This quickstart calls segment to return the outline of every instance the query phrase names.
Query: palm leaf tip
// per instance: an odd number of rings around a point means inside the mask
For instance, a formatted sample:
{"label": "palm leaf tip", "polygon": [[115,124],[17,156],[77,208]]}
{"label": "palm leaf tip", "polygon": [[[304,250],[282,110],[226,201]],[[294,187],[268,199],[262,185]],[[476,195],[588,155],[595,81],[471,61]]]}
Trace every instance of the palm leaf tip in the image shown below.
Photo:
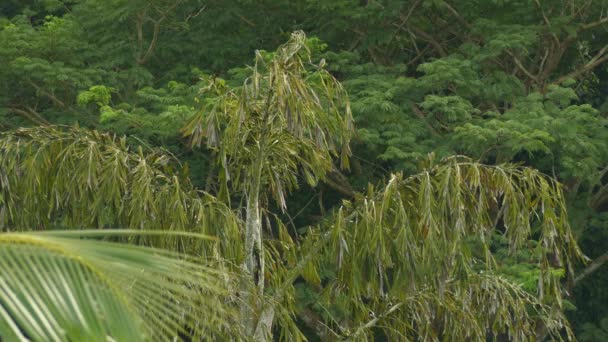
{"label": "palm leaf tip", "polygon": [[4,233],[0,238],[0,337],[7,340],[101,340],[134,341],[154,339],[169,340],[183,336],[222,336],[231,335],[233,331],[229,323],[231,315],[222,301],[228,294],[228,275],[191,261],[185,260],[172,252],[160,253],[154,249],[100,241],[51,236],[43,234],[22,234]]}

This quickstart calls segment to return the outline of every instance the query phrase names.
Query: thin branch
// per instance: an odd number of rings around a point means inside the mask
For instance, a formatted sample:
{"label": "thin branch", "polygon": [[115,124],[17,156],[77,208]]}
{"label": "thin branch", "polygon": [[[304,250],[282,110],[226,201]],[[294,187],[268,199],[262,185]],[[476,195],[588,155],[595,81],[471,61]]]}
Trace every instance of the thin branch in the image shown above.
{"label": "thin branch", "polygon": [[[535,0],[535,2],[539,10],[540,11],[544,21],[548,28],[551,29],[552,26],[543,9],[541,4],[539,0]],[[559,39],[555,33],[551,34],[558,47],[561,44]]]}
{"label": "thin branch", "polygon": [[431,45],[430,43],[420,51],[418,51],[418,53],[413,59],[409,60],[406,66],[409,66],[415,63],[421,58],[424,56],[424,55],[429,49]]}
{"label": "thin branch", "polygon": [[605,252],[604,254],[600,256],[595,259],[588,265],[583,270],[574,280],[573,284],[574,286],[586,277],[597,270],[599,268],[608,261],[608,252]]}
{"label": "thin branch", "polygon": [[143,49],[143,23],[149,6],[146,6],[143,10],[137,13],[135,24],[136,25],[137,37],[137,44],[138,46],[137,51],[141,52]]}
{"label": "thin branch", "polygon": [[321,317],[316,313],[307,307],[306,307],[298,313],[298,317],[300,317],[305,324],[315,332],[320,341],[331,341],[332,339],[336,339],[340,337],[340,335],[324,324]]}
{"label": "thin branch", "polygon": [[328,173],[323,182],[329,186],[333,189],[336,190],[349,198],[353,198],[355,195],[355,193],[347,179],[336,167],[332,167],[334,168]]}
{"label": "thin branch", "polygon": [[412,30],[415,34],[421,37],[432,45],[437,52],[441,57],[447,57],[447,53],[443,48],[439,42],[435,40],[432,36],[421,29],[418,28],[413,26],[408,26],[408,28]]}
{"label": "thin branch", "polygon": [[454,16],[457,20],[467,28],[470,28],[471,25],[466,21],[462,15],[448,3],[446,2],[448,1],[444,1],[443,3],[446,7]]}
{"label": "thin branch", "polygon": [[608,23],[608,16],[605,17],[601,19],[594,22],[589,23],[581,25],[578,30],[578,32],[580,32],[588,30],[604,24]]}
{"label": "thin branch", "polygon": [[22,116],[36,124],[43,126],[47,126],[51,124],[50,123],[31,108],[27,106],[26,110],[20,109],[16,107],[10,107],[13,112],[18,114]]}
{"label": "thin branch", "polygon": [[[292,217],[290,217],[290,220],[292,220],[296,218],[303,213],[305,209],[309,207],[310,203],[311,204],[315,197],[317,197],[318,193],[315,193],[301,209]],[[295,230],[295,225],[294,228]]]}
{"label": "thin branch", "polygon": [[598,210],[607,199],[608,201],[608,184],[602,186],[594,196],[590,199],[589,204],[590,207],[595,210]]}
{"label": "thin branch", "polygon": [[407,23],[409,20],[414,11],[419,5],[422,1],[423,0],[417,0],[410,8],[408,12],[405,17],[401,16],[401,23],[397,25],[397,29],[390,39],[388,44],[390,45],[390,44]]}
{"label": "thin branch", "polygon": [[540,62],[540,64],[538,70],[538,76],[536,77],[540,77],[543,74],[545,63],[546,62],[549,55],[549,49],[545,49],[545,53],[543,57]]}
{"label": "thin branch", "polygon": [[608,166],[606,166],[603,170],[599,172],[599,176],[600,180],[602,178],[607,174],[608,174]]}
{"label": "thin branch", "polygon": [[570,23],[575,20],[575,18],[579,16],[582,12],[588,8],[589,6],[594,0],[589,0],[588,2],[583,5],[576,6],[577,10],[572,9],[571,19],[567,22]]}
{"label": "thin branch", "polygon": [[[154,24],[153,29],[153,33],[151,41],[146,51],[142,57],[138,58],[138,64],[142,65],[146,63],[149,59],[153,53],[157,44],[159,34],[161,25],[172,11],[179,5],[182,3],[182,0],[178,0],[173,3],[170,7],[163,11],[156,9],[161,15],[159,19],[155,20],[150,19]],[[138,35],[141,34],[138,30]]]}
{"label": "thin branch", "polygon": [[525,68],[519,59],[511,52],[507,50],[506,51],[506,52],[508,55],[512,57],[517,67],[529,78],[533,81],[537,83],[539,83],[538,78]]}
{"label": "thin branch", "polygon": [[43,89],[32,81],[28,80],[27,82],[36,89],[37,92],[44,95],[56,105],[62,108],[66,108],[67,107],[64,102],[60,100],[53,94]]}
{"label": "thin branch", "polygon": [[403,306],[403,303],[397,303],[388,309],[387,311],[380,314],[376,316],[365,324],[359,326],[353,334],[348,337],[354,339],[354,338],[359,335],[367,329],[374,327],[380,320],[386,317],[387,317],[402,306]]}
{"label": "thin branch", "polygon": [[143,57],[139,58],[138,63],[139,64],[145,64],[151,55],[154,50],[157,43],[159,31],[160,31],[160,25],[161,21],[156,21],[153,28],[153,34],[152,39]]}
{"label": "thin branch", "polygon": [[188,15],[185,19],[185,23],[187,23],[189,20],[198,16],[206,9],[206,5],[202,6],[197,12],[193,12],[189,14]]}
{"label": "thin branch", "polygon": [[234,13],[239,19],[248,25],[252,27],[256,27],[256,24],[252,21],[248,19],[242,15],[238,13]]}

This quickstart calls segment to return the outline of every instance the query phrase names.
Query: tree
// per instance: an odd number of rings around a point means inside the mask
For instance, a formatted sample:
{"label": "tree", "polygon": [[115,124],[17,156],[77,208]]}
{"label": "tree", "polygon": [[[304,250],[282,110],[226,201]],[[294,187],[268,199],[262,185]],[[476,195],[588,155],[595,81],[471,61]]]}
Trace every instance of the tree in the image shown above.
{"label": "tree", "polygon": [[[262,222],[260,196],[262,188],[269,187],[270,191],[266,193],[274,198],[282,209],[286,209],[285,195],[298,184],[297,173],[304,174],[309,185],[315,185],[332,167],[331,156],[341,154],[342,166],[348,167],[349,143],[352,127],[352,120],[346,94],[339,83],[323,68],[324,60],[318,65],[313,65],[304,32],[292,33],[291,39],[273,54],[256,53],[255,63],[243,85],[235,89],[226,89],[220,81],[213,80],[209,87],[219,93],[185,128],[186,135],[192,136],[193,144],[198,145],[205,136],[209,147],[217,149],[217,157],[222,169],[224,183],[231,179],[234,189],[243,191],[246,197],[245,242],[245,256],[243,270],[258,287],[258,295],[263,295],[265,282],[264,255],[262,244]],[[247,333],[260,340],[269,335],[274,313],[272,308],[267,314],[250,323]],[[244,314],[252,317],[261,307],[247,297],[244,301]]]}
{"label": "tree", "polygon": [[[243,86],[235,89],[226,89],[223,80],[213,79],[207,91],[214,91],[202,112],[193,118],[185,130],[197,146],[205,136],[208,146],[216,149],[223,183],[231,181],[232,189],[243,192],[246,198],[245,258],[243,269],[258,287],[258,297],[264,296],[264,257],[259,195],[260,189],[265,187],[281,208],[285,207],[284,192],[297,184],[295,176],[299,164],[307,181],[313,185],[332,167],[327,162],[332,151],[331,136],[337,136],[340,144],[348,143],[349,117],[348,103],[344,104],[345,115],[334,111],[342,109],[333,103],[342,88],[336,83],[318,85],[312,82],[324,82],[328,75],[321,69],[321,75],[305,75],[303,60],[310,60],[303,34],[297,33],[273,55],[256,54],[256,63]],[[565,257],[566,269],[573,270],[569,258],[581,256],[567,227],[565,208],[550,198],[562,196],[558,185],[549,183],[541,176],[530,171],[505,168],[491,169],[465,162],[451,164],[436,172],[446,179],[438,181],[440,190],[435,190],[429,175],[426,183],[412,185],[426,188],[426,197],[419,193],[410,196],[423,200],[413,207],[423,210],[418,219],[402,219],[416,222],[413,229],[440,230],[454,224],[471,229],[470,234],[481,234],[479,243],[487,250],[485,263],[491,270],[490,235],[484,236],[504,215],[506,228],[522,231],[505,233],[512,250],[520,248],[524,237],[532,235],[530,215],[540,203],[555,210],[540,225],[561,236],[565,239],[557,243],[551,238],[542,242],[534,254],[542,260],[539,281],[559,303],[560,294],[559,283],[549,268],[546,252]],[[241,313],[258,319],[246,324],[246,333],[262,341],[269,336],[277,304],[295,279],[287,275],[279,288],[270,291],[272,300],[264,302],[246,297],[247,308]],[[374,236],[385,223],[374,221],[373,215],[377,209],[370,209],[363,217],[372,237],[353,241],[340,234],[328,253],[330,260],[350,245],[360,258],[348,266],[357,267],[380,257],[375,246],[369,254],[362,253],[370,242],[379,240]],[[506,309],[522,311],[521,322],[531,321],[521,309],[528,304],[543,306],[542,302],[536,302],[522,292],[510,292],[500,280],[488,278],[498,292],[514,295],[501,303]],[[436,261],[450,258],[443,254],[467,249],[466,243],[459,244],[463,236],[442,236],[448,245],[438,248],[432,258],[424,247],[420,260],[401,260],[398,266],[421,263],[424,259]],[[297,263],[302,269],[309,268],[307,278],[315,283],[315,271],[310,269],[311,258],[319,263],[310,253],[326,248],[327,237],[316,241],[305,240],[302,244],[302,255]],[[380,296],[367,297],[357,291],[345,294],[364,312],[380,312],[379,308],[362,304],[369,301],[376,304],[384,294],[384,285],[377,285]],[[344,281],[338,288],[356,288],[362,284],[374,284],[371,279],[354,277]],[[455,338],[477,334],[484,337],[486,322],[473,321],[480,329],[475,333],[468,330]],[[454,194],[454,199],[443,198],[438,204],[431,204],[433,192]],[[362,331],[374,326],[374,322],[362,326],[354,335],[372,336]],[[331,232],[350,230],[352,226],[336,224]],[[378,249],[388,248],[382,244],[397,237],[380,238]],[[481,318],[486,307],[469,308]],[[397,213],[406,210],[404,202],[398,202]],[[524,325],[510,334],[526,334]],[[380,283],[386,282],[384,271],[379,271]],[[468,185],[461,172],[474,179]],[[473,263],[471,259],[465,259],[462,268]],[[391,267],[381,265],[388,261],[378,260],[378,268]],[[443,286],[450,277],[446,274],[443,281],[436,281]],[[506,185],[508,189],[492,188],[497,184]],[[538,202],[528,200],[537,196],[544,198]],[[346,222],[339,214],[335,219],[339,222]],[[266,75],[260,72],[260,66],[268,70]],[[556,329],[555,323],[547,322],[551,329]],[[407,335],[404,325],[397,329]],[[384,255],[382,259],[392,259],[396,256]],[[444,209],[434,213],[435,205]],[[325,99],[318,94],[318,89],[322,89]],[[539,192],[532,197],[527,191]],[[245,286],[241,292],[247,293],[249,287]],[[442,267],[449,270],[453,265],[446,265]],[[504,196],[500,202],[495,196]],[[412,319],[402,318],[399,323]],[[295,144],[293,136],[300,138]],[[437,303],[444,305],[442,297]],[[480,195],[488,190],[487,197]],[[456,168],[454,176],[450,167]],[[486,188],[481,188],[481,178]],[[324,126],[334,130],[325,131]],[[325,103],[329,110],[320,105]],[[314,239],[314,233],[307,237]],[[433,334],[429,328],[428,337]]]}
{"label": "tree", "polygon": [[[252,275],[263,280],[263,289],[249,280],[241,282],[227,304],[244,308],[243,297],[255,304],[253,325],[265,309],[274,309],[273,332],[288,340],[318,334],[328,337],[351,336],[354,328],[362,339],[383,336],[382,326],[404,329],[386,322],[412,311],[406,300],[388,315],[374,295],[347,290],[355,281],[339,277],[347,269],[332,252],[337,243],[323,233],[333,231],[343,199],[351,204],[343,209],[346,218],[366,205],[361,198],[369,181],[382,190],[393,174],[414,175],[440,167],[420,164],[431,151],[441,158],[466,153],[481,165],[511,169],[503,163],[521,163],[550,175],[565,185],[556,198],[565,198],[574,235],[594,262],[563,267],[584,269],[560,279],[569,296],[562,307],[569,315],[578,335],[586,321],[600,327],[606,310],[601,289],[605,287],[607,182],[606,104],[602,95],[606,86],[605,1],[572,0],[483,2],[438,0],[428,1],[278,1],[122,0],[110,1],[33,0],[0,6],[0,131],[11,130],[8,160],[11,191],[6,192],[7,208],[26,207],[28,215],[14,209],[0,213],[4,228],[48,229],[81,227],[188,230],[219,237],[216,251],[196,239],[142,235],[114,239],[153,246],[227,260],[225,268],[237,272],[244,261],[244,231],[248,197],[256,147],[253,139],[237,144],[250,150],[222,151],[225,146],[191,150],[179,129],[195,114],[194,125],[206,132],[208,115],[218,102],[237,103],[254,68],[263,80],[275,53],[260,52],[259,63],[252,68],[239,68],[258,47],[272,51],[294,30],[303,29],[325,41],[308,40],[311,62],[303,58],[307,76],[317,74],[322,60],[348,93],[358,133],[352,135],[351,171],[341,171],[327,158],[319,159],[318,185],[310,185],[301,170],[281,173],[308,158],[307,150],[295,156],[267,152],[258,199],[263,232],[261,239],[265,272]],[[493,270],[533,296],[547,292],[545,272],[540,263],[540,219],[533,218],[526,248],[511,249],[499,204],[487,205],[496,227],[488,236],[488,246],[497,264]],[[77,123],[88,128],[110,132],[110,136],[67,127],[15,132],[18,126]],[[380,287],[371,282],[373,290],[393,288],[394,269],[405,270],[387,262],[395,256],[378,259],[385,270]],[[234,138],[225,129],[236,111],[228,109],[214,127],[219,139]],[[260,118],[239,129],[243,136],[256,138],[264,135]],[[283,132],[279,146],[301,147],[279,121],[272,124]],[[551,271],[557,278],[564,251],[547,255]],[[341,244],[350,247],[364,244],[351,236],[347,226]],[[110,168],[103,165],[119,165],[118,187],[112,186]],[[91,185],[71,191],[71,177]],[[350,276],[360,280],[359,273],[374,274],[370,264]],[[320,94],[318,79],[303,79]],[[540,304],[551,305],[555,299],[546,294]],[[141,199],[130,195],[140,189],[147,191]],[[378,198],[368,191],[366,201],[378,203]],[[262,98],[247,109],[260,111]],[[369,311],[381,316],[363,322]],[[446,288],[460,290],[463,283],[455,282]],[[409,212],[419,205],[410,202],[403,206]],[[108,139],[122,152],[114,155]],[[111,201],[92,200],[102,193]],[[60,150],[70,157],[55,160]],[[208,85],[212,84],[201,98],[198,91]],[[331,157],[341,156],[339,143]],[[447,320],[428,329],[438,331]],[[26,144],[18,154],[14,144]],[[460,249],[482,249],[455,244]],[[444,163],[465,163],[462,158]],[[198,135],[208,143],[211,136]]]}
{"label": "tree", "polygon": [[[319,331],[320,336],[331,333],[354,339],[370,339],[379,331],[388,336],[397,337],[421,335],[430,338],[485,338],[486,334],[504,333],[513,338],[522,338],[534,332],[539,321],[554,335],[568,325],[560,315],[561,297],[560,278],[580,254],[569,229],[560,185],[533,170],[514,166],[484,166],[459,157],[435,164],[430,163],[423,173],[405,179],[397,174],[379,193],[370,188],[369,195],[343,207],[326,223],[311,229],[298,246],[289,237],[280,237],[278,245],[266,237],[264,254],[272,257],[264,305],[254,308],[254,313],[269,330],[275,320],[267,311],[276,312],[277,327],[287,339],[303,338],[293,323],[294,284],[301,275],[313,286],[323,286],[326,304],[333,310],[345,310],[342,315],[331,316],[314,324],[318,327],[331,326],[337,331]],[[202,312],[190,326],[196,328],[214,312],[207,304],[217,306],[219,322],[242,322],[235,325],[250,333],[249,319],[230,309],[230,292],[219,302],[204,302],[188,296],[209,295],[210,283],[197,278],[205,274],[225,277],[221,260],[235,250],[246,249],[240,238],[219,240],[221,248],[196,244],[186,247],[184,238],[175,245],[162,229],[141,233],[164,236],[160,239],[129,241],[195,251],[198,255],[221,256],[212,260],[217,272],[177,258],[171,251],[152,254],[138,247],[69,239],[78,236],[139,235],[132,231],[102,232],[3,233],[0,250],[10,256],[3,265],[10,273],[10,288],[23,294],[19,301],[2,296],[3,308],[13,313],[3,317],[5,326],[15,319],[27,317],[37,324],[24,327],[33,329],[45,323],[47,316],[36,311],[35,315],[15,309],[16,302],[32,309],[43,303],[49,312],[63,312],[64,325],[80,319],[73,310],[66,310],[56,294],[68,291],[57,279],[70,279],[70,290],[84,295],[84,281],[103,289],[110,285],[117,293],[103,297],[108,302],[131,303],[150,298],[148,284],[152,282],[177,292],[164,299],[179,306],[160,311],[149,305],[138,309],[153,326],[151,332],[174,337],[177,331],[194,332],[180,328],[181,321],[170,318],[182,310]],[[122,162],[142,156],[117,149],[112,137],[80,129],[64,131],[51,127],[3,134],[2,210],[9,215],[9,227],[25,229],[17,222],[28,222],[27,215],[38,223],[42,214],[18,215],[19,200],[34,201],[47,215],[43,222],[75,225],[69,218],[81,211],[70,210],[74,205],[80,210],[105,199],[104,189],[116,188],[119,198],[132,197],[130,175],[141,188],[136,192],[150,197],[149,205],[137,205],[116,210],[110,205],[103,216],[117,220],[140,219],[139,229],[159,223],[145,219],[180,219],[180,203],[195,203],[195,192],[183,193],[183,200],[167,206],[152,206],[167,193],[155,181],[165,182],[159,169],[140,162],[126,172],[126,182],[119,177],[100,177],[107,169],[95,167],[96,159],[85,154],[94,146],[102,151],[113,151]],[[540,271],[537,278],[542,290],[537,298],[502,276],[491,249],[490,236],[497,231],[505,238],[512,253],[528,248],[529,236],[537,233],[540,242],[533,252]],[[124,299],[118,294],[134,287],[124,277],[132,277],[133,267],[145,270],[137,283],[145,292],[133,292]],[[92,320],[97,319],[94,307],[100,295],[93,293],[77,299]],[[227,223],[210,211],[205,212],[210,225],[197,225],[184,228],[204,228]],[[52,280],[32,287],[18,287],[24,279],[41,279]],[[73,334],[96,334],[95,326],[79,325]],[[121,313],[136,323],[143,317],[124,309]],[[321,281],[322,269],[335,271],[335,276]],[[156,177],[141,179],[145,169],[156,173]],[[40,182],[42,171],[52,175],[46,184]],[[180,186],[173,182],[166,190],[180,193]],[[133,216],[137,210],[154,210],[143,216]],[[193,334],[210,333],[210,324]],[[67,273],[69,268],[94,273]],[[192,292],[192,286],[201,286],[203,292]],[[61,193],[83,195],[60,198]],[[176,274],[171,267],[186,268]],[[58,265],[43,270],[39,265]],[[261,340],[268,337],[263,334],[254,337]],[[186,289],[175,284],[188,283]],[[246,280],[252,279],[245,268]],[[13,219],[22,215],[24,221]]]}

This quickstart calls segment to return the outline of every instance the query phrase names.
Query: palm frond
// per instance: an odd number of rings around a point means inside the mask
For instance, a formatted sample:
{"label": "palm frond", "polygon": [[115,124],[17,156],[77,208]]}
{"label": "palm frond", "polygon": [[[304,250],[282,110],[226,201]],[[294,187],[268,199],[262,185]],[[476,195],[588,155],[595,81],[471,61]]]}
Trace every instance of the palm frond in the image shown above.
{"label": "palm frond", "polygon": [[[230,290],[230,276],[216,267],[206,266],[199,261],[167,250],[87,239],[90,232],[0,233],[0,338],[7,340],[115,340],[119,341],[168,340],[189,336],[235,336],[234,316],[225,302]],[[94,236],[114,234],[95,231]]]}

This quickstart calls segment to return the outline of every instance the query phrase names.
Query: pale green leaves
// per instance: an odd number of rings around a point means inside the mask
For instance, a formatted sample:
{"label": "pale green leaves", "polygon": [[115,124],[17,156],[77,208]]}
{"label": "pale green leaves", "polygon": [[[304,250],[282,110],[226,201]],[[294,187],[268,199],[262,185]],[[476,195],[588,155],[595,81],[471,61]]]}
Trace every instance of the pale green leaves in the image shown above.
{"label": "pale green leaves", "polygon": [[117,92],[114,88],[101,85],[97,85],[91,87],[87,90],[80,93],[77,97],[77,103],[80,105],[85,105],[90,103],[94,103],[101,107],[109,105],[111,99],[112,93]]}
{"label": "pale green leaves", "polygon": [[470,102],[463,98],[458,96],[444,96],[428,95],[420,105],[426,112],[428,112],[433,119],[442,122],[452,123],[465,121],[471,118],[473,114],[478,114],[479,110],[475,109]]}
{"label": "pale green leaves", "polygon": [[504,114],[492,120],[475,120],[454,129],[453,141],[464,147],[460,150],[484,158],[490,155],[495,157],[498,163],[514,159],[517,154],[524,152],[528,154],[530,159],[548,169],[558,169],[560,178],[565,179],[575,177],[581,180],[587,180],[594,176],[607,157],[608,146],[607,121],[591,105],[576,105],[572,103],[577,97],[573,89],[554,86],[550,86],[546,95],[535,92],[516,100]]}
{"label": "pale green leaves", "polygon": [[[220,336],[234,334],[229,321],[234,317],[222,300],[228,295],[230,286],[228,274],[208,267],[193,259],[185,259],[174,252],[80,238],[94,232],[79,232],[70,234],[54,233],[0,233],[0,338],[11,340],[42,340],[57,341],[74,340],[105,341],[109,339],[118,341],[169,340],[182,336]],[[112,232],[99,233],[103,236],[112,236]]]}

